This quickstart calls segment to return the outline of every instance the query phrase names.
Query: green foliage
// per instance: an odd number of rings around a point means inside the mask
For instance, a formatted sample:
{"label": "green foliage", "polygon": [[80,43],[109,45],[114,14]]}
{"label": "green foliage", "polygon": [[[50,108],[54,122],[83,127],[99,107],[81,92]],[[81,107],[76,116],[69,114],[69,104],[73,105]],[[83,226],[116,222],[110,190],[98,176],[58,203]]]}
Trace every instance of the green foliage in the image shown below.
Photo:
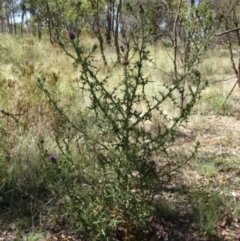
{"label": "green foliage", "polygon": [[221,93],[219,93],[215,91],[210,93],[209,93],[204,96],[203,99],[207,100],[206,112],[208,113],[211,112],[214,114],[225,115],[229,115],[229,116],[233,114],[233,106],[231,98],[229,99],[225,102],[225,98],[227,98]]}
{"label": "green foliage", "polygon": [[44,233],[38,232],[36,231],[35,233],[34,231],[27,234],[27,235],[21,238],[21,240],[19,239],[16,240],[18,241],[42,241],[47,239],[46,235]]}
{"label": "green foliage", "polygon": [[185,30],[188,38],[199,40],[205,37],[205,36],[209,36],[209,33],[211,33],[214,27],[213,22],[213,13],[210,9],[206,4],[201,4],[197,7],[192,8],[188,7],[183,9],[181,17],[183,18],[184,22]]}
{"label": "green foliage", "polygon": [[200,173],[203,175],[211,177],[214,177],[218,171],[215,159],[208,159],[208,160],[204,162],[205,161],[200,160],[199,162],[195,164],[198,171]]}
{"label": "green foliage", "polygon": [[[145,74],[145,66],[152,62],[147,46],[149,39],[144,18],[140,18],[140,38],[132,35],[131,44],[131,55],[128,62],[122,62],[122,75],[114,85],[110,87],[109,82],[111,78],[111,73],[99,78],[99,70],[96,66],[95,54],[97,50],[96,44],[87,48],[82,45],[77,37],[71,39],[59,33],[58,39],[60,45],[67,55],[71,57],[74,61],[75,68],[80,68],[81,72],[78,81],[78,92],[82,94],[82,98],[88,98],[87,110],[77,110],[77,118],[61,104],[61,96],[55,95],[48,86],[44,77],[38,77],[38,87],[45,93],[54,112],[61,116],[63,122],[61,135],[55,133],[55,142],[58,149],[57,157],[52,157],[46,163],[46,169],[52,172],[52,177],[48,179],[49,186],[65,201],[64,211],[83,235],[90,240],[112,240],[119,235],[127,239],[140,237],[150,221],[155,209],[154,198],[171,181],[171,172],[177,169],[183,164],[167,159],[169,146],[174,142],[176,132],[181,125],[187,121],[193,107],[200,97],[201,93],[205,86],[201,81],[201,75],[188,73],[183,75],[180,79],[173,81],[169,84],[162,85],[162,89],[153,94],[149,94],[146,89],[151,81]],[[179,106],[177,98],[180,86],[190,76],[195,79],[195,86],[186,86],[187,97],[184,106]],[[42,141],[39,146],[42,154],[42,159],[46,160],[48,143]],[[174,115],[166,114],[164,107],[167,101],[176,110]],[[162,214],[172,216],[162,204]],[[146,128],[149,123],[155,128]],[[194,155],[196,150],[191,154]]]}
{"label": "green foliage", "polygon": [[191,65],[196,61],[200,63],[202,55],[206,50],[209,46],[209,42],[213,35],[214,34],[216,25],[214,23],[214,14],[209,7],[205,4],[200,4],[194,7],[189,6],[190,2],[187,6],[180,9],[181,28],[180,31],[179,36],[183,46],[183,55],[185,56],[182,61],[186,66],[187,71]]}
{"label": "green foliage", "polygon": [[197,226],[200,230],[201,232],[205,232],[209,234],[214,234],[215,228],[217,224],[221,219],[223,215],[225,208],[224,204],[223,203],[223,199],[220,195],[213,193],[208,193],[203,191],[203,192],[199,191],[199,192],[192,193],[192,197],[195,203],[194,206],[194,218],[196,222]]}

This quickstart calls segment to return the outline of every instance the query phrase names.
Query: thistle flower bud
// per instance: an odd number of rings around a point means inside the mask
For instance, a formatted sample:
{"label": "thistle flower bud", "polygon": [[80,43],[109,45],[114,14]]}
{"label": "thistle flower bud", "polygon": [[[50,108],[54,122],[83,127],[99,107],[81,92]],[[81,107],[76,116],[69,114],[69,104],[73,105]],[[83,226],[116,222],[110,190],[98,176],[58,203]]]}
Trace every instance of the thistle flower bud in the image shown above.
{"label": "thistle flower bud", "polygon": [[192,73],[196,75],[197,76],[201,76],[201,74],[199,70],[195,68],[193,68],[192,71]]}
{"label": "thistle flower bud", "polygon": [[69,34],[69,38],[72,40],[76,39],[75,38],[75,33],[72,31],[71,31],[67,34]]}
{"label": "thistle flower bud", "polygon": [[57,156],[53,154],[51,154],[50,156],[49,154],[49,159],[54,163],[56,163],[57,159]]}
{"label": "thistle flower bud", "polygon": [[142,4],[139,5],[140,11],[139,11],[142,15],[144,12],[144,10]]}

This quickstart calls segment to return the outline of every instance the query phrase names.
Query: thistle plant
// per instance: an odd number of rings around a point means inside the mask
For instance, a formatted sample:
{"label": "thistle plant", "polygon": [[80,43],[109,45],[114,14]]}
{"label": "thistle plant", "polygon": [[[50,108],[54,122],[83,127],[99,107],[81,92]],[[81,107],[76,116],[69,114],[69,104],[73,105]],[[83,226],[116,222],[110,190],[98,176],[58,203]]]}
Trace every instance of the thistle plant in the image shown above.
{"label": "thistle plant", "polygon": [[[112,77],[111,71],[104,78],[99,76],[99,69],[96,65],[95,56],[99,48],[95,45],[89,48],[83,47],[79,39],[80,34],[66,37],[57,32],[60,46],[69,57],[73,59],[76,69],[80,69],[78,82],[79,90],[83,98],[89,98],[89,105],[84,109],[76,108],[78,116],[76,118],[61,106],[59,96],[54,96],[47,87],[43,78],[38,78],[38,86],[46,94],[53,109],[59,113],[64,120],[63,132],[62,136],[55,135],[56,144],[59,150],[58,159],[53,154],[49,158],[55,162],[48,162],[54,169],[62,188],[61,195],[65,202],[65,210],[87,240],[112,240],[121,236],[124,240],[129,239],[137,240],[150,221],[154,210],[154,197],[164,189],[171,179],[171,173],[184,163],[188,158],[180,163],[174,160],[169,161],[168,155],[170,146],[174,141],[179,127],[187,121],[195,104],[198,100],[206,84],[201,81],[201,76],[197,70],[181,76],[168,85],[164,84],[154,93],[149,93],[147,89],[152,80],[145,75],[146,65],[152,61],[148,45],[149,41],[147,21],[143,18],[144,11],[138,20],[140,32],[137,38],[131,33],[130,51],[127,65],[125,58],[121,66],[122,74],[112,88],[108,85]],[[194,78],[196,85],[186,87],[189,93],[184,106],[180,106],[177,99],[182,83],[189,77]],[[176,111],[174,115],[165,113],[166,103],[171,104]],[[146,126],[154,123],[154,128],[149,130]],[[192,155],[196,152],[194,148]]]}

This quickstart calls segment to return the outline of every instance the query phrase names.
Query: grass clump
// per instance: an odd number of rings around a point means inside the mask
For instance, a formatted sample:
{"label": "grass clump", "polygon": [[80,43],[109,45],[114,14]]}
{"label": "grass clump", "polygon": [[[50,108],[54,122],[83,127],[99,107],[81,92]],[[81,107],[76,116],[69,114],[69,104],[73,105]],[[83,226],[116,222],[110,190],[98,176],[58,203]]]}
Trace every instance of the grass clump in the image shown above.
{"label": "grass clump", "polygon": [[231,116],[231,114],[232,116],[234,111],[232,98],[228,98],[227,102],[226,100],[225,102],[226,96],[225,97],[224,93],[220,92],[219,89],[215,90],[211,89],[213,90],[207,91],[204,94],[202,99],[200,102],[199,106],[199,110],[203,115],[206,114]]}
{"label": "grass clump", "polygon": [[193,212],[193,217],[195,221],[197,226],[201,232],[205,232],[208,234],[213,234],[215,233],[215,229],[218,223],[221,219],[223,217],[225,208],[223,199],[220,195],[213,193],[203,192],[199,191],[191,194],[194,201]]}

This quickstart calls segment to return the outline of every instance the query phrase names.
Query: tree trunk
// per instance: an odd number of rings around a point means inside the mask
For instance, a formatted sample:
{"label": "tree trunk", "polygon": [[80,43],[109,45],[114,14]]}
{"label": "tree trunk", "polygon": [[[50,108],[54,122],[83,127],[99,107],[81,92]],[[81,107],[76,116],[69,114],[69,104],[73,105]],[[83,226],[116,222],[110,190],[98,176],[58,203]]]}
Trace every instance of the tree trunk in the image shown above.
{"label": "tree trunk", "polygon": [[104,64],[105,65],[107,65],[107,60],[105,55],[104,50],[103,38],[101,32],[99,20],[99,0],[97,0],[95,4],[92,0],[92,9],[95,9],[96,10],[94,16],[94,24],[93,29],[96,35],[99,42],[101,54]]}
{"label": "tree trunk", "polygon": [[[51,10],[47,0],[45,1],[46,7],[46,16],[45,16],[47,21],[47,25],[49,34],[50,41],[52,45],[55,41],[53,32],[52,27],[53,29],[53,20]],[[41,37],[41,33],[39,36]]]}
{"label": "tree trunk", "polygon": [[119,44],[119,25],[120,17],[122,6],[122,0],[119,0],[119,3],[117,9],[115,21],[114,40],[115,48],[115,49],[117,56],[117,63],[120,63],[121,61],[120,51]]}
{"label": "tree trunk", "polygon": [[111,36],[112,30],[111,32],[112,28],[112,22],[111,13],[110,6],[107,6],[106,17],[106,30],[105,34],[106,38],[106,42],[109,46],[110,45],[112,40]]}
{"label": "tree trunk", "polygon": [[24,19],[26,12],[26,6],[23,2],[21,5],[22,14],[21,12],[21,29],[20,30],[22,35],[23,33]]}

